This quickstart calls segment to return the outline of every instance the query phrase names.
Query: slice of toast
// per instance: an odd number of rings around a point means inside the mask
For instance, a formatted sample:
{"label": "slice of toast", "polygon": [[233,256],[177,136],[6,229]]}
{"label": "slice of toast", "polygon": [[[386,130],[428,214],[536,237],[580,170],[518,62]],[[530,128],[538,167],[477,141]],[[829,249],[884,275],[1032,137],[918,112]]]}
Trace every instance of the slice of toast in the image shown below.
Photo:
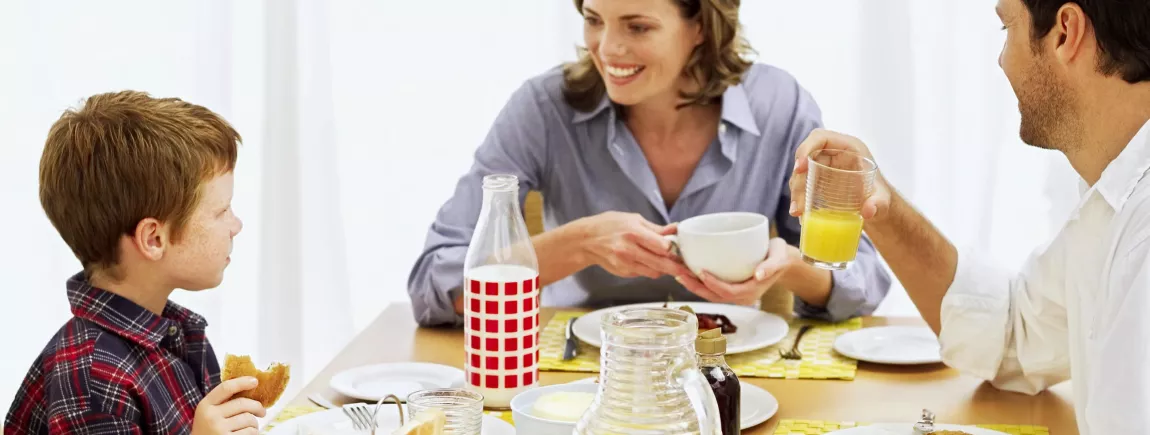
{"label": "slice of toast", "polygon": [[259,401],[264,408],[270,408],[280,397],[285,390],[290,378],[290,366],[278,363],[272,364],[266,371],[257,369],[249,356],[237,356],[229,354],[225,358],[225,362],[222,372],[222,380],[228,380],[240,377],[249,376],[255,377],[258,381],[258,385],[253,389],[241,392],[235,397],[244,397]]}

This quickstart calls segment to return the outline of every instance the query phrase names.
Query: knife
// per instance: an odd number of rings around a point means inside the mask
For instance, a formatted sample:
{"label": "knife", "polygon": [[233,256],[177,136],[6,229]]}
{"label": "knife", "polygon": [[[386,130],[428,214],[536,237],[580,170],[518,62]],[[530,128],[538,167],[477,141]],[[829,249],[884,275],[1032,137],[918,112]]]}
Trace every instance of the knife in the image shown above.
{"label": "knife", "polygon": [[568,361],[574,358],[578,354],[577,344],[577,340],[573,333],[573,326],[578,317],[573,317],[568,320],[567,327],[565,333],[566,343],[562,361]]}

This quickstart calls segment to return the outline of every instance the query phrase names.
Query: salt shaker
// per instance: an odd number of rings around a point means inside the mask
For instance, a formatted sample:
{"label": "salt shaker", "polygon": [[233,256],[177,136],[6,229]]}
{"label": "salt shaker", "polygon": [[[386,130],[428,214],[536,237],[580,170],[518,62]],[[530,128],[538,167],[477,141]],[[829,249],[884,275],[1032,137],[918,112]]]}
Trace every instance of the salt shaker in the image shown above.
{"label": "salt shaker", "polygon": [[927,409],[923,409],[920,422],[916,423],[914,426],[915,435],[928,435],[934,432],[934,426],[935,414]]}

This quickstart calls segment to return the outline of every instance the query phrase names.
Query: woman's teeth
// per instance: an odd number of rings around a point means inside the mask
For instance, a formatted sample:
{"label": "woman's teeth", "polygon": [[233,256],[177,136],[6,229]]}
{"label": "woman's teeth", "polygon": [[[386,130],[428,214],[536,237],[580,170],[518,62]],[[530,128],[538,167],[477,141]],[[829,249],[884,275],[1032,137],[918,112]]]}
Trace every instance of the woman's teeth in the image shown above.
{"label": "woman's teeth", "polygon": [[621,78],[626,78],[634,75],[641,71],[643,67],[637,66],[626,68],[622,68],[610,66],[606,66],[605,69],[607,73],[614,77]]}

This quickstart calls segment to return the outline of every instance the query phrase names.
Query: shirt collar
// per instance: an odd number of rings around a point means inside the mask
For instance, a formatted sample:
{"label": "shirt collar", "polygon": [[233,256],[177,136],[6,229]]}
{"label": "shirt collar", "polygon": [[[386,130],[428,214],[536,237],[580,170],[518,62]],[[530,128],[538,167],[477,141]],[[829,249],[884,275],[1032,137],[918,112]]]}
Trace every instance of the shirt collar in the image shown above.
{"label": "shirt collar", "polygon": [[730,123],[748,133],[758,136],[761,134],[755,122],[748,97],[742,84],[737,84],[727,88],[723,96],[723,104],[721,117],[723,121]]}
{"label": "shirt collar", "polygon": [[1119,155],[1104,170],[1094,187],[1099,193],[1116,212],[1120,212],[1125,203],[1150,168],[1150,121],[1148,121],[1134,137]]}
{"label": "shirt collar", "polygon": [[90,321],[111,332],[140,346],[150,349],[155,349],[177,324],[183,326],[185,333],[194,330],[204,330],[208,324],[203,317],[171,301],[167,302],[161,317],[124,297],[90,285],[82,271],[67,280],[67,292],[73,315],[79,318]]}
{"label": "shirt collar", "polygon": [[613,105],[605,91],[598,105],[590,111],[585,112],[576,110],[572,121],[575,123],[582,123],[591,120],[609,108],[613,109]]}
{"label": "shirt collar", "polygon": [[[755,122],[748,97],[742,84],[736,84],[727,88],[723,95],[723,105],[721,115],[722,121],[732,124],[741,129],[756,136],[761,134]],[[614,105],[605,91],[599,104],[588,112],[576,111],[572,121],[576,123],[582,123],[595,118],[608,109],[614,111]]]}

